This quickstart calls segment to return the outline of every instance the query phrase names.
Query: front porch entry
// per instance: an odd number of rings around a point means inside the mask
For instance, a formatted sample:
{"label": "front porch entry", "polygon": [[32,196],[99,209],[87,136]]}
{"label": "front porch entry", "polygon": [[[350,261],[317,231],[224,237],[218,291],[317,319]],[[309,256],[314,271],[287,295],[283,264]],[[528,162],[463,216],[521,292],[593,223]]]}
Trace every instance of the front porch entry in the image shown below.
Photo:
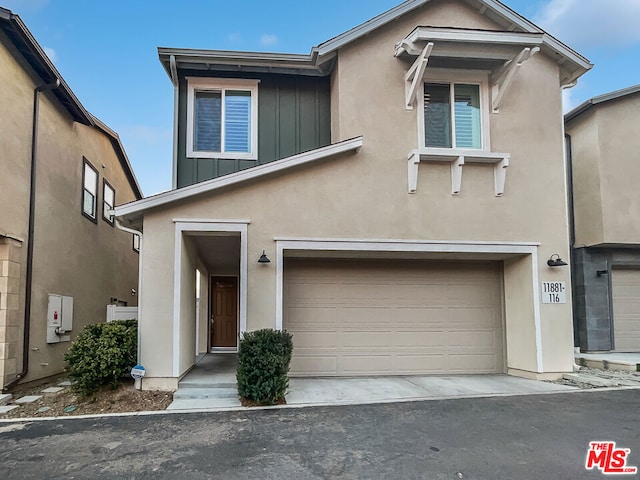
{"label": "front porch entry", "polygon": [[173,378],[182,378],[205,353],[236,353],[240,334],[246,330],[247,268],[247,222],[215,221],[196,220],[186,221],[175,219],[175,228],[173,356]]}

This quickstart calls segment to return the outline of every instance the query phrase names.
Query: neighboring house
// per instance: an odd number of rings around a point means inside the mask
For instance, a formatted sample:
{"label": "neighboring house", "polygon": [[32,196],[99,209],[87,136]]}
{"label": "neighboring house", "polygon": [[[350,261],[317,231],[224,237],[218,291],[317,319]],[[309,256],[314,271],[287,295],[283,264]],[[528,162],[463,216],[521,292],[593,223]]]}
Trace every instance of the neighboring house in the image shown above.
{"label": "neighboring house", "polygon": [[148,371],[142,388],[174,388],[203,352],[236,351],[240,333],[266,327],[289,330],[295,339],[291,375],[330,376],[479,373],[507,373],[535,378],[553,378],[573,368],[572,300],[569,291],[543,292],[543,281],[548,289],[570,288],[570,268],[547,266],[551,256],[569,257],[561,88],[571,85],[592,66],[587,60],[496,0],[411,0],[300,55],[160,48],[159,57],[175,88],[174,186],[180,188],[116,208],[116,215],[128,226],[143,231],[140,307],[141,361]]}
{"label": "neighboring house", "polygon": [[133,235],[119,230],[110,212],[116,204],[129,202],[143,198],[118,135],[85,110],[19,17],[8,10],[0,8],[0,187],[0,381],[5,388],[17,381],[31,381],[63,372],[63,358],[72,340],[86,324],[104,321],[108,303],[137,305],[137,296],[132,296],[132,289],[137,289],[138,256],[133,247]]}
{"label": "neighboring house", "polygon": [[601,351],[640,352],[640,191],[638,185],[640,170],[640,84],[635,86],[596,97],[582,104],[565,116],[569,164],[572,172],[573,208],[573,274],[576,344],[584,352]]}

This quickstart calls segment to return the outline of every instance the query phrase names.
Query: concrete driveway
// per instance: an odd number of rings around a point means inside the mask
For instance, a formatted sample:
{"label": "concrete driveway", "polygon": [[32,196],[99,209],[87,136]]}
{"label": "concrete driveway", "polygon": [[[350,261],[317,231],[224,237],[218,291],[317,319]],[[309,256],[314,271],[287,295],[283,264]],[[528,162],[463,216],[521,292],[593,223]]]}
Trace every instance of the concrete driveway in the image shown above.
{"label": "concrete driveway", "polygon": [[288,405],[338,405],[380,403],[415,400],[462,398],[470,398],[486,396],[523,395],[565,392],[575,390],[573,387],[531,380],[505,375],[459,375],[457,376],[412,376],[390,377],[346,378],[294,378],[290,380],[290,388],[286,397]]}
{"label": "concrete driveway", "polygon": [[[292,378],[286,398],[288,406],[309,406],[363,404],[434,399],[469,398],[488,396],[523,395],[566,392],[576,389],[572,387],[531,380],[505,375],[458,375],[450,376],[369,377],[345,378]],[[200,370],[186,376],[180,385],[168,410],[220,410],[240,408],[234,372],[214,375],[203,375]]]}

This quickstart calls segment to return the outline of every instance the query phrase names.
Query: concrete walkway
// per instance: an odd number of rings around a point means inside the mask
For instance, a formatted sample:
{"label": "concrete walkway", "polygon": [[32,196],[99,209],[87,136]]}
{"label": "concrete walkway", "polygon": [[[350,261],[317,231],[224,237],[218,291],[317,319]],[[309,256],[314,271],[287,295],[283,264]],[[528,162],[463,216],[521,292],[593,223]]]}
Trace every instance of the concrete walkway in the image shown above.
{"label": "concrete walkway", "polygon": [[[524,395],[561,392],[575,390],[575,387],[553,384],[504,375],[458,375],[456,376],[407,376],[385,377],[329,378],[292,378],[286,398],[288,405],[337,405],[383,403],[414,400],[511,395]],[[240,407],[235,378],[237,359],[236,355],[206,355],[180,383],[168,410],[227,409]]]}

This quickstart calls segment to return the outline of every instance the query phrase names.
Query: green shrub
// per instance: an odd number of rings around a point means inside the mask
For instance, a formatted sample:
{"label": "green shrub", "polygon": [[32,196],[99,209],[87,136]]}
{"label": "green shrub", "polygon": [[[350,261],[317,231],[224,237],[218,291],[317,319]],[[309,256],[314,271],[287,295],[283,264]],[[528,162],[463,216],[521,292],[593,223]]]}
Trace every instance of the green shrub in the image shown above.
{"label": "green shrub", "polygon": [[292,337],[288,332],[265,329],[246,333],[241,337],[238,355],[237,384],[240,397],[260,405],[272,405],[284,398],[285,393],[288,387],[288,372],[293,348]]}
{"label": "green shrub", "polygon": [[111,385],[115,390],[118,386],[120,378],[136,365],[137,353],[137,320],[121,320],[107,323],[101,323],[87,325],[72,344],[65,358],[69,375],[75,382],[74,390],[85,397],[96,391],[103,385]]}

